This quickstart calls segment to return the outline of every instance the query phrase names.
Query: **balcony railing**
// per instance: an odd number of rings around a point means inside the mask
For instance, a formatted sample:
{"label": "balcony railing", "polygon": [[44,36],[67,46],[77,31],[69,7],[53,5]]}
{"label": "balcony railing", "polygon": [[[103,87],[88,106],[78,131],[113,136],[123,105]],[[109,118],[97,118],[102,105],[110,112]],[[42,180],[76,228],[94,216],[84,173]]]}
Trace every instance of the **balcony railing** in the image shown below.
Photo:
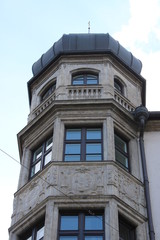
{"label": "balcony railing", "polygon": [[129,100],[120,94],[116,91],[114,93],[114,98],[116,102],[117,102],[127,110],[130,111],[134,111],[135,110],[135,106],[132,105]]}
{"label": "balcony railing", "polygon": [[70,86],[72,87],[68,87],[68,95],[69,99],[78,99],[95,98],[100,98],[102,94],[102,86]]}
{"label": "balcony railing", "polygon": [[[106,98],[106,94],[105,96],[103,92],[103,87],[99,85],[95,85],[97,86],[69,86],[65,89],[67,90],[66,93],[64,91],[60,92],[60,91],[56,93],[56,91],[52,94],[43,102],[38,106],[36,107],[30,116],[29,120],[31,120],[35,117],[39,115],[41,113],[47,108],[56,100],[65,100],[84,99],[93,99]],[[116,102],[117,102],[127,110],[129,111],[133,111],[135,110],[135,106],[132,104],[131,104],[129,100],[120,94],[115,90],[114,93],[114,98]]]}

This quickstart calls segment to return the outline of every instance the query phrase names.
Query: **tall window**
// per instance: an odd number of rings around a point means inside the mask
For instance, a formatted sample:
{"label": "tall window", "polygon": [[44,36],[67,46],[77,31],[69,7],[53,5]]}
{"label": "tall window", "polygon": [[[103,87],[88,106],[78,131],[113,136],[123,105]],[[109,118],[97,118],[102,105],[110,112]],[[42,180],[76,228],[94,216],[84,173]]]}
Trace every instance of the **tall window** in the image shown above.
{"label": "tall window", "polygon": [[45,141],[42,145],[33,152],[33,155],[31,165],[31,170],[30,177],[32,177],[38,172],[43,169],[44,166],[51,161],[52,149],[52,137],[51,137]]}
{"label": "tall window", "polygon": [[26,240],[43,240],[44,238],[44,224],[41,224],[34,227],[35,228],[29,229],[26,233],[25,231],[25,235],[24,233],[23,235],[24,236],[19,239]]}
{"label": "tall window", "polygon": [[83,212],[79,212],[79,213],[72,214],[62,213],[60,214],[59,229],[59,240],[104,240],[104,217],[102,213],[103,212],[97,213],[95,214],[97,215],[91,215],[87,213]]}
{"label": "tall window", "polygon": [[84,73],[73,76],[72,81],[72,85],[97,85],[98,83],[98,75],[94,74],[89,74],[87,73],[83,74]]}
{"label": "tall window", "polygon": [[121,94],[123,94],[123,84],[118,80],[120,79],[114,78],[114,88]]}
{"label": "tall window", "polygon": [[128,222],[124,219],[120,217],[119,218],[119,240],[135,240],[135,226],[134,226]]}
{"label": "tall window", "polygon": [[55,91],[56,87],[56,82],[53,83],[55,84],[53,84],[48,88],[47,89],[43,94],[41,97],[41,101],[43,101],[47,98],[50,96],[48,95],[50,95]]}
{"label": "tall window", "polygon": [[102,159],[102,129],[100,128],[86,128],[82,127],[84,128],[67,128],[65,134],[65,144],[64,157],[64,161],[101,161]]}
{"label": "tall window", "polygon": [[127,141],[123,138],[115,133],[114,135],[115,143],[115,158],[118,163],[126,169],[129,170],[129,161],[128,146],[128,141]]}

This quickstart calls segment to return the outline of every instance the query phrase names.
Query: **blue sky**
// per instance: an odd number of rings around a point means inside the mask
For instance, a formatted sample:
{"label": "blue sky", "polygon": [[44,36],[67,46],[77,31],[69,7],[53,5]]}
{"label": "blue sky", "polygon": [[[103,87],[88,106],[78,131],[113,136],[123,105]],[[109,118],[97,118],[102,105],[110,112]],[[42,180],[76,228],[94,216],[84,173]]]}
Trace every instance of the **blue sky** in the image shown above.
{"label": "blue sky", "polygon": [[[88,33],[88,20],[91,24],[91,33],[108,33],[122,44],[126,48],[142,61],[143,65],[142,75],[147,81],[147,106],[149,110],[160,110],[159,103],[156,98],[159,94],[159,81],[160,37],[160,0],[98,0],[83,0],[79,1],[71,0],[63,0],[59,1],[51,0],[1,0],[0,17],[0,69],[0,92],[1,112],[0,125],[1,127],[0,148],[8,153],[19,161],[19,157],[16,134],[27,124],[27,117],[29,113],[29,109],[27,87],[27,82],[32,76],[31,68],[33,63],[57,41],[63,34],[74,33]],[[0,201],[1,213],[0,225],[2,230],[1,235],[1,239],[8,239],[8,235],[7,230],[10,224],[10,220],[12,209],[13,193],[16,191],[20,166],[15,162],[0,151],[1,171],[0,177],[1,191],[1,197]]]}

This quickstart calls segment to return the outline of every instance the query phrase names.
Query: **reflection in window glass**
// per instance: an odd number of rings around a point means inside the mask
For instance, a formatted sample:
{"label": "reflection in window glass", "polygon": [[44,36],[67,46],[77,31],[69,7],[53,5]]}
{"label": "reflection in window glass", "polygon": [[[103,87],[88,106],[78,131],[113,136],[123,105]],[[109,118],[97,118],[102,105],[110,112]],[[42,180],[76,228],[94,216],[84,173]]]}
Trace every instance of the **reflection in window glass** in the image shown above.
{"label": "reflection in window glass", "polygon": [[103,228],[103,221],[102,216],[85,216],[85,230],[102,230]]}
{"label": "reflection in window glass", "polygon": [[46,151],[50,148],[52,147],[53,141],[51,137],[46,143]]}
{"label": "reflection in window glass", "polygon": [[63,240],[78,240],[78,237],[74,236],[60,236],[60,238],[58,239]]}
{"label": "reflection in window glass", "polygon": [[65,139],[64,156],[64,161],[101,161],[102,159],[102,133],[101,128],[89,128],[81,127],[83,128],[71,129],[66,129]]}
{"label": "reflection in window glass", "polygon": [[78,230],[78,216],[61,216],[61,219],[60,230]]}
{"label": "reflection in window glass", "polygon": [[[104,240],[104,229],[103,214],[101,213],[96,214],[98,215],[90,215],[86,212],[81,212],[81,211],[76,215],[62,215],[60,214],[59,228],[58,239],[61,240],[76,240],[80,239],[87,240]],[[93,214],[95,214],[94,211],[93,209]]]}
{"label": "reflection in window glass", "polygon": [[39,148],[39,149],[35,151],[33,159],[33,161],[35,161],[42,156],[42,147]]}
{"label": "reflection in window glass", "polygon": [[51,150],[49,153],[45,155],[44,160],[44,165],[48,164],[51,160],[52,154]]}
{"label": "reflection in window glass", "polygon": [[82,145],[78,144],[66,144],[66,148],[65,153],[68,154],[80,154],[80,146]]}
{"label": "reflection in window glass", "polygon": [[87,129],[86,139],[88,140],[91,139],[101,139],[101,129]]}
{"label": "reflection in window glass", "polygon": [[128,168],[128,158],[116,150],[115,153],[116,160],[120,163],[127,168]]}
{"label": "reflection in window glass", "polygon": [[97,85],[98,83],[98,75],[86,74],[82,74],[80,75],[74,76],[72,79],[72,84],[75,85]]}
{"label": "reflection in window glass", "polygon": [[103,237],[101,236],[85,236],[85,240],[103,240]]}
{"label": "reflection in window glass", "polygon": [[48,139],[38,148],[38,149],[34,151],[33,156],[33,158],[31,164],[31,168],[30,177],[32,177],[41,170],[42,170],[45,165],[51,161],[52,152],[52,148],[53,142],[52,137]]}
{"label": "reflection in window glass", "polygon": [[37,236],[36,240],[42,240],[44,236],[44,227],[43,227],[37,231]]}
{"label": "reflection in window glass", "polygon": [[44,93],[42,96],[41,100],[42,98],[42,102],[43,101],[49,97],[55,90],[56,88],[56,82],[48,88]]}
{"label": "reflection in window glass", "polygon": [[80,140],[81,138],[81,129],[67,129],[66,134],[66,140]]}
{"label": "reflection in window glass", "polygon": [[122,165],[122,166],[126,168],[126,170],[129,170],[129,163],[128,159],[129,161],[128,152],[128,146],[127,148],[128,143],[126,141],[116,134],[115,135],[115,157],[116,161]]}
{"label": "reflection in window glass", "polygon": [[86,152],[87,154],[92,153],[90,154],[97,153],[101,153],[101,144],[91,143],[90,144],[86,144]]}

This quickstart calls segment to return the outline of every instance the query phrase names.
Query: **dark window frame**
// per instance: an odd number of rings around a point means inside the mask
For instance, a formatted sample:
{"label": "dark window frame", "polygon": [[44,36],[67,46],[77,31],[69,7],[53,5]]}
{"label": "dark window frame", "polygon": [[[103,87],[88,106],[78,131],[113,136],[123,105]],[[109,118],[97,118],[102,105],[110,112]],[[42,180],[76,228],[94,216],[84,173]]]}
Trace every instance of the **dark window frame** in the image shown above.
{"label": "dark window frame", "polygon": [[41,95],[41,102],[45,101],[55,90],[56,88],[56,81],[55,81],[47,87],[43,92]]}
{"label": "dark window frame", "polygon": [[123,84],[119,79],[115,77],[114,80],[114,88],[122,95],[124,95],[124,85]]}
{"label": "dark window frame", "polygon": [[[78,238],[76,239],[80,239],[82,240],[86,237],[84,236],[98,236],[102,237],[103,240],[105,239],[105,223],[104,214],[104,210],[100,209],[100,210],[95,209],[97,210],[83,211],[70,210],[72,211],[66,210],[61,210],[59,211],[58,230],[58,240],[63,236],[65,237],[70,236],[74,236]],[[78,216],[78,229],[76,230],[62,230],[60,229],[61,223],[61,217],[63,216]],[[88,216],[94,216],[98,218],[98,216],[101,216],[102,218],[102,229],[98,230],[86,230],[85,227],[85,217]],[[101,221],[101,219],[98,220]]]}
{"label": "dark window frame", "polygon": [[[99,77],[98,73],[92,72],[79,72],[72,75],[72,85],[75,86],[86,86],[95,85],[99,85]],[[96,78],[97,83],[87,84],[88,78],[88,76],[92,76]],[[79,76],[83,77],[83,84],[74,84],[75,78],[81,77]]]}
{"label": "dark window frame", "polygon": [[[77,161],[66,161],[65,158],[65,156],[68,154],[65,154],[65,150],[66,144],[80,144],[80,154],[77,154],[78,155],[80,155],[80,160],[78,161],[77,162],[99,162],[103,161],[103,129],[101,125],[99,126],[81,126],[77,127],[79,126],[71,127],[67,126],[65,129],[64,144],[63,157],[63,161],[66,162],[75,162]],[[88,143],[100,143],[101,145],[101,154],[87,154],[86,149],[87,142]],[[77,140],[66,140],[66,136],[67,130],[71,130],[69,129],[81,129],[81,139]],[[91,139],[87,140],[86,138],[86,134],[88,129],[100,129],[101,131],[101,139]],[[86,155],[101,155],[101,160],[86,160]],[[72,154],[75,155],[76,155],[76,154]],[[69,153],[68,155],[70,155]]]}
{"label": "dark window frame", "polygon": [[[130,166],[129,151],[129,140],[123,136],[123,135],[116,131],[114,132],[114,136],[115,152],[115,159],[118,164],[122,167],[129,172],[130,172]],[[116,151],[122,155],[123,156],[127,158],[127,161],[128,167],[123,164],[117,159],[116,158]],[[116,136],[126,144],[127,152],[123,151],[120,147],[116,145]]]}
{"label": "dark window frame", "polygon": [[[125,218],[119,215],[119,240],[131,240],[136,240],[136,235],[135,230],[136,232],[136,226],[129,221]],[[128,235],[127,239],[125,237],[125,239],[123,238],[123,234],[125,234],[125,236]]]}
{"label": "dark window frame", "polygon": [[[49,137],[44,140],[46,141],[43,141],[39,146],[32,151],[32,157],[30,167],[30,173],[29,177],[30,179],[34,177],[36,175],[41,171],[43,170],[45,166],[49,164],[50,160],[49,162],[45,164],[45,157],[51,152],[52,155],[53,140],[53,136],[49,136]],[[34,157],[40,148],[42,148],[42,155],[39,157],[34,161]],[[32,174],[32,170],[39,162],[40,164],[40,168],[37,172]],[[52,140],[52,144],[50,148],[48,149],[46,149],[47,145],[47,141],[48,143],[51,139]]]}
{"label": "dark window frame", "polygon": [[[41,221],[36,224],[31,228],[30,228],[26,231],[20,236],[20,239],[25,240],[26,240],[31,237],[31,240],[36,240],[37,238],[37,234],[40,229],[45,228],[44,221],[45,220]],[[42,239],[41,237],[39,240],[43,240],[44,239],[44,235]]]}

